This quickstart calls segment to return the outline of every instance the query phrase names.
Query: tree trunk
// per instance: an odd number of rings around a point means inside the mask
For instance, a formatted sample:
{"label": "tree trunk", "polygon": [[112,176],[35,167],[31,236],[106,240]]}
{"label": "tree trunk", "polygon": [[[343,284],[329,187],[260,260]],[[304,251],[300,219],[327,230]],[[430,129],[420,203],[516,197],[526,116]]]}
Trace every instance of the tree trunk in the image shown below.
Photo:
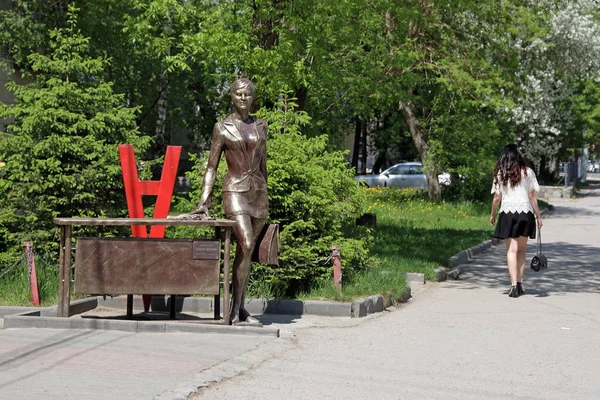
{"label": "tree trunk", "polygon": [[355,132],[352,157],[351,165],[355,170],[358,174],[358,163],[360,147],[361,129],[361,124],[360,119],[356,118],[355,127]]}
{"label": "tree trunk", "polygon": [[[170,137],[167,137],[166,130],[168,99],[168,91],[169,77],[163,70],[160,74],[159,79],[159,85],[157,89],[159,90],[159,97],[157,103],[157,116],[155,133],[156,139],[156,143],[159,154],[164,154],[167,145],[170,144]],[[172,29],[172,22],[170,18],[168,18],[163,25],[164,36],[168,37],[171,33]],[[167,55],[170,55],[170,47],[167,47],[166,51]]]}
{"label": "tree trunk", "polygon": [[361,124],[362,153],[361,156],[361,173],[363,174],[367,174],[367,158],[368,154],[367,147],[367,121],[362,119]]}
{"label": "tree trunk", "polygon": [[164,152],[165,148],[170,143],[166,135],[166,127],[168,99],[167,91],[168,83],[168,76],[162,72],[159,79],[161,84],[158,88],[160,94],[157,103],[157,116],[155,133],[158,150],[160,152]]}
{"label": "tree trunk", "polygon": [[372,168],[372,174],[380,174],[382,170],[386,163],[386,151],[384,150],[380,150]]}
{"label": "tree trunk", "polygon": [[429,148],[426,139],[425,133],[419,121],[418,121],[409,105],[400,101],[398,104],[398,110],[401,114],[408,129],[411,134],[414,143],[417,149],[420,158],[424,166],[428,182],[429,196],[431,200],[440,201],[441,197],[440,187],[437,176],[437,172],[428,158]]}
{"label": "tree trunk", "polygon": [[296,88],[295,92],[296,102],[298,106],[297,105],[296,111],[304,111],[306,108],[307,103],[308,99],[308,89],[305,87],[298,87],[300,88]]}

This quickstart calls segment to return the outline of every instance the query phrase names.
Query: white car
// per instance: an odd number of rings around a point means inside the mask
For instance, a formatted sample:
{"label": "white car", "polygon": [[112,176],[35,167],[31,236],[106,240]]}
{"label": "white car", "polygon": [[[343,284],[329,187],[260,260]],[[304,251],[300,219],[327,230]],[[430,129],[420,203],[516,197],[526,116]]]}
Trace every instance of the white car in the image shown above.
{"label": "white car", "polygon": [[[368,187],[383,187],[406,188],[428,189],[427,177],[424,173],[422,163],[418,162],[405,162],[396,164],[379,174],[369,175],[364,175],[356,176],[355,180],[363,184]],[[438,180],[440,184],[446,185],[450,185],[450,175],[446,173],[438,176]]]}

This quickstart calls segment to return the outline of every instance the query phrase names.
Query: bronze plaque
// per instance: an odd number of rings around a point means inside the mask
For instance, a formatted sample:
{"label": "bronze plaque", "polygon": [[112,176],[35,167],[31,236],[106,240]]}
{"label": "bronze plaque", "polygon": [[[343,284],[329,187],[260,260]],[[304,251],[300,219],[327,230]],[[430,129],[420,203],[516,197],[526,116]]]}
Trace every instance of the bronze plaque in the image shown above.
{"label": "bronze plaque", "polygon": [[194,260],[220,260],[221,241],[217,240],[195,240],[192,247],[193,249],[193,256],[192,256]]}
{"label": "bronze plaque", "polygon": [[209,251],[199,252],[203,254],[210,254],[214,258],[208,259],[194,259],[194,243],[210,242],[213,249],[220,241],[198,241],[182,239],[167,239],[107,238],[78,238],[76,244],[74,293],[86,294],[219,294],[220,251],[216,252],[217,258]]}

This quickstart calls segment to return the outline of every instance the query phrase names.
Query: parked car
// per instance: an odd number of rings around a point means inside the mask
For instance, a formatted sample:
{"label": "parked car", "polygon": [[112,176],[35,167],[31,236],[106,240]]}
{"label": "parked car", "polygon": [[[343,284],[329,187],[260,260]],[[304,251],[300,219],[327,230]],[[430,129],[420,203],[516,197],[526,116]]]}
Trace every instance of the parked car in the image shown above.
{"label": "parked car", "polygon": [[[379,174],[371,175],[364,175],[356,176],[355,180],[363,184],[368,187],[383,187],[406,188],[428,189],[428,185],[427,178],[423,171],[423,165],[419,162],[405,162],[396,164]],[[445,185],[450,183],[450,178],[448,174],[443,174],[438,176],[438,182]]]}

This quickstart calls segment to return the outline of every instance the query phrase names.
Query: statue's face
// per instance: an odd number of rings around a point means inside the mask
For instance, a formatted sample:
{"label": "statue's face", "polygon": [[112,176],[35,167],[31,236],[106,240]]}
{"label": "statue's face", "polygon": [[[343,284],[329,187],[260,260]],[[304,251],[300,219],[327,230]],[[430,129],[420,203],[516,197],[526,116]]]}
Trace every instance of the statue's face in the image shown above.
{"label": "statue's face", "polygon": [[237,111],[248,110],[249,111],[254,99],[253,98],[252,91],[247,87],[244,88],[239,88],[233,91],[232,96],[231,94],[232,101]]}

